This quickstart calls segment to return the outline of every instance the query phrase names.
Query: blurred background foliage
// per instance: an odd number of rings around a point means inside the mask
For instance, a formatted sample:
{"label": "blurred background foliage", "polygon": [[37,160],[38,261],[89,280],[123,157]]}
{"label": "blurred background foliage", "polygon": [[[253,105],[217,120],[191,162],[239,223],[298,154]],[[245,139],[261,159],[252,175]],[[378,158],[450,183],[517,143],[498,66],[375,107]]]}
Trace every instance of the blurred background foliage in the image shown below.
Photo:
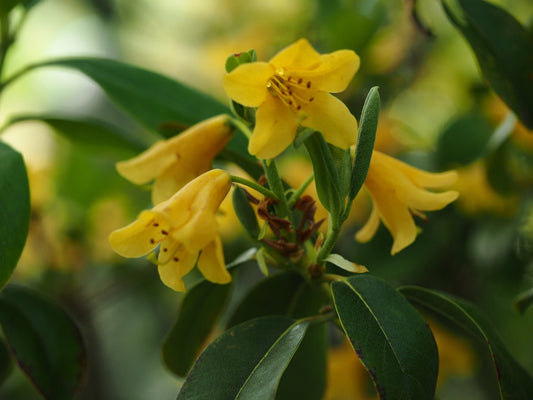
{"label": "blurred background foliage", "polygon": [[[300,37],[307,37],[321,53],[348,47],[361,55],[361,68],[348,90],[340,95],[357,117],[369,88],[378,85],[383,103],[375,148],[433,172],[457,167],[460,177],[455,187],[462,195],[454,205],[430,215],[415,243],[395,256],[390,255],[392,239],[383,226],[370,244],[355,243],[354,234],[369,214],[369,201],[362,192],[336,251],[396,285],[413,284],[443,290],[474,302],[487,314],[518,361],[533,372],[533,355],[531,351],[532,309],[521,315],[512,307],[516,297],[533,286],[533,133],[518,121],[483,79],[471,48],[447,17],[440,1],[432,0],[393,2],[382,0],[204,0],[194,1],[150,0],[42,0],[30,11],[5,63],[4,77],[29,64],[57,57],[87,55],[117,59],[168,75],[226,103],[222,85],[226,56],[254,48],[260,60],[268,60],[276,51]],[[128,183],[115,172],[114,163],[134,155],[135,151],[114,146],[91,146],[68,140],[68,125],[55,130],[42,122],[28,121],[15,124],[2,132],[2,139],[23,153],[30,180],[32,213],[28,241],[11,281],[25,283],[55,298],[68,309],[79,324],[87,342],[89,371],[80,399],[121,399],[174,398],[180,381],[164,367],[159,350],[174,321],[181,297],[161,284],[154,266],[145,260],[124,260],[113,253],[106,239],[110,231],[129,222],[140,210],[149,207],[149,194]],[[17,115],[46,114],[99,119],[116,125],[148,145],[159,136],[141,127],[110,102],[95,83],[75,72],[45,67],[22,77],[3,92],[0,104],[0,125]],[[435,322],[434,329],[441,355],[438,399],[496,399],[498,390],[489,383],[486,359],[476,353],[476,346]],[[368,378],[350,348],[332,331],[333,347],[329,359],[327,400],[375,398]],[[250,246],[227,203],[221,221],[228,261]],[[16,367],[0,387],[0,399],[32,399],[40,397]],[[530,0],[493,1],[514,16],[533,38],[533,5]],[[253,262],[238,272],[229,311],[261,276]],[[312,169],[308,162],[296,156],[281,160],[288,182],[295,185],[306,179]]]}

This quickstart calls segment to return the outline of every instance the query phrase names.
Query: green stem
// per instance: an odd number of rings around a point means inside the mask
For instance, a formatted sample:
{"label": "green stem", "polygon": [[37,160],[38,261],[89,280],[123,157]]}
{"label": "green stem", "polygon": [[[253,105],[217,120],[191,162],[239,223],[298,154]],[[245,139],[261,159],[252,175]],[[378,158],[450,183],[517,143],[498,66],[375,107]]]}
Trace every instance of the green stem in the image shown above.
{"label": "green stem", "polygon": [[292,208],[296,202],[301,196],[302,194],[307,188],[314,179],[314,174],[311,174],[301,186],[295,191],[294,191],[289,200],[288,203],[289,208]]}
{"label": "green stem", "polygon": [[324,242],[319,251],[317,257],[317,263],[321,265],[333,249],[336,243],[341,230],[342,223],[339,224],[334,221],[330,214],[328,222],[328,230],[325,242]]}
{"label": "green stem", "polygon": [[290,211],[285,194],[283,183],[279,175],[274,159],[270,160],[263,160],[263,163],[267,180],[271,189],[274,193],[279,201],[278,207],[280,215],[277,216],[281,217],[287,217],[290,219],[291,215]]}
{"label": "green stem", "polygon": [[277,197],[273,192],[258,184],[254,182],[247,179],[232,175],[230,175],[231,177],[232,182],[238,183],[249,187],[259,192],[265,196],[271,198],[277,198]]}

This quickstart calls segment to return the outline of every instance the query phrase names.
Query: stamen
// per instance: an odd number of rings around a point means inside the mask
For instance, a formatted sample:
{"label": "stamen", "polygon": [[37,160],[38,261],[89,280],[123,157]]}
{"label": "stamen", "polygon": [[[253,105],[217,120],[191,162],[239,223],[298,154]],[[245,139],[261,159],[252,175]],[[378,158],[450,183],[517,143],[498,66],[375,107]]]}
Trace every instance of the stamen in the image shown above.
{"label": "stamen", "polygon": [[298,78],[297,82],[291,75],[286,78],[282,75],[286,72],[282,69],[278,69],[274,75],[269,79],[266,85],[268,90],[273,96],[277,97],[287,106],[297,111],[301,110],[303,103],[313,102],[314,97],[307,98],[294,89],[306,90],[311,88],[311,81],[304,82],[303,78]]}
{"label": "stamen", "polygon": [[180,261],[179,260],[179,258],[177,257],[173,257],[173,260],[176,262]]}
{"label": "stamen", "polygon": [[159,225],[160,224],[156,222],[154,223],[153,224],[154,227],[158,227]]}
{"label": "stamen", "polygon": [[161,233],[164,235],[168,235],[168,232],[165,230],[161,230]]}
{"label": "stamen", "polygon": [[155,244],[155,240],[152,238],[151,237],[150,242],[151,244]]}

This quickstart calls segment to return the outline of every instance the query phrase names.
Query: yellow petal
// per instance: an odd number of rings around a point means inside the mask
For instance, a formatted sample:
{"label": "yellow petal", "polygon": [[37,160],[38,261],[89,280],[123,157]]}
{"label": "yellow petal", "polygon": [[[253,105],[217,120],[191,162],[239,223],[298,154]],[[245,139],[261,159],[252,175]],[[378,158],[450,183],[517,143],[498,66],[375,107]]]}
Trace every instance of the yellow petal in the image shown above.
{"label": "yellow petal", "polygon": [[159,242],[166,238],[171,227],[165,217],[153,211],[143,211],[139,216],[137,220],[125,227],[112,232],[109,237],[109,241],[114,251],[123,256],[133,258],[142,256],[153,250]]}
{"label": "yellow petal", "polygon": [[334,96],[324,92],[315,93],[313,101],[308,103],[302,104],[302,110],[306,117],[301,123],[302,125],[316,130],[321,132],[327,142],[341,148],[346,149],[355,143],[357,131],[357,121],[342,101],[341,101]]}
{"label": "yellow petal", "polygon": [[206,279],[214,283],[225,284],[231,282],[231,276],[225,267],[225,263],[222,244],[220,237],[217,236],[216,239],[209,243],[201,252],[197,264],[198,268]]}
{"label": "yellow petal", "polygon": [[269,64],[265,62],[255,62],[240,65],[228,74],[224,76],[223,82],[225,91],[229,97],[238,103],[250,107],[257,107],[261,105],[267,96],[267,89],[266,85],[271,76],[274,74],[274,68]]}
{"label": "yellow petal", "polygon": [[172,165],[157,177],[152,188],[152,200],[153,204],[158,204],[168,199],[184,186],[202,173],[207,171],[212,160],[207,160],[207,164],[203,170],[198,170],[192,171],[188,169],[181,169],[174,165]]}
{"label": "yellow petal", "polygon": [[373,176],[374,171],[369,170],[369,174],[365,183],[365,185],[371,194],[374,201],[374,207],[377,207],[378,211],[383,222],[392,235],[394,240],[391,254],[395,254],[415,241],[416,235],[416,226],[407,206],[398,199],[395,194],[395,188],[381,182],[379,182],[380,176]]}
{"label": "yellow petal", "polygon": [[[221,203],[227,194],[231,186],[231,179],[229,174],[225,172],[212,174],[212,170],[205,174],[213,177],[195,192],[196,194],[191,203],[187,204],[184,212],[188,213],[188,219],[180,226],[174,224],[171,234],[174,239],[182,244],[191,251],[197,251],[203,248],[218,236],[218,225],[216,219],[216,213]],[[182,191],[189,187],[187,185]]]}
{"label": "yellow petal", "polygon": [[261,159],[270,159],[277,156],[291,144],[295,137],[298,124],[296,117],[292,110],[275,97],[269,95],[264,102],[258,109],[256,115],[256,125],[249,143],[248,149],[249,153]]}
{"label": "yellow petal", "polygon": [[328,54],[320,55],[320,63],[315,69],[295,71],[295,75],[311,82],[311,87],[317,90],[326,92],[335,93],[344,91],[351,81],[359,68],[360,64],[360,60],[356,53],[350,50],[341,50]]}
{"label": "yellow petal", "polygon": [[299,39],[299,40],[283,49],[279,52],[269,61],[276,69],[280,68],[295,69],[307,69],[317,67],[320,61],[320,55],[310,44],[306,39]]}
{"label": "yellow petal", "polygon": [[181,252],[176,254],[175,257],[165,264],[158,264],[158,270],[161,281],[167,286],[176,291],[185,291],[185,286],[182,278],[191,271],[195,264],[197,259],[198,253],[190,252],[185,249]]}
{"label": "yellow petal", "polygon": [[[116,165],[117,170],[123,177],[136,184],[143,184],[152,180],[174,162],[175,156],[169,150],[172,146],[172,142],[166,141],[158,141],[147,150],[139,155],[129,160],[118,162]],[[176,137],[171,140],[176,141],[180,137]]]}
{"label": "yellow petal", "polygon": [[363,227],[356,233],[355,238],[358,241],[364,243],[370,241],[376,233],[379,226],[380,221],[379,214],[377,207],[374,205],[371,213],[367,221]]}
{"label": "yellow petal", "polygon": [[169,199],[157,205],[154,210],[166,216],[167,220],[171,223],[171,229],[174,230],[182,226],[191,219],[192,215],[201,211],[215,213],[218,206],[225,196],[231,185],[231,176],[226,172],[219,169],[213,169],[197,177],[186,185]]}
{"label": "yellow petal", "polygon": [[418,169],[392,157],[375,150],[372,156],[373,162],[379,162],[388,163],[392,168],[402,172],[404,174],[417,186],[428,188],[437,188],[453,184],[457,178],[457,172],[452,170],[438,173],[429,172]]}

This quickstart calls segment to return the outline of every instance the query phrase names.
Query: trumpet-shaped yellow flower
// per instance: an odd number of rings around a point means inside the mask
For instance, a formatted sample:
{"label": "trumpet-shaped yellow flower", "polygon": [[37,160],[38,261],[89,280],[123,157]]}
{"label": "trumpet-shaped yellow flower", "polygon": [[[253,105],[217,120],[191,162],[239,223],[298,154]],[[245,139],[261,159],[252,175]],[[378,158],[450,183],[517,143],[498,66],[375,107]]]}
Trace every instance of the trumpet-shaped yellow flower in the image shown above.
{"label": "trumpet-shaped yellow flower", "polygon": [[394,238],[391,254],[397,253],[412,243],[415,239],[417,234],[413,214],[423,216],[422,211],[429,211],[441,209],[459,197],[457,191],[448,191],[440,193],[430,192],[424,188],[438,188],[452,184],[457,179],[457,173],[453,171],[438,173],[431,173],[417,169],[378,151],[374,151],[372,157],[369,170],[364,184],[373,200],[373,209],[367,222],[355,236],[358,241],[364,242],[368,241],[373,237],[377,230],[381,219]]}
{"label": "trumpet-shaped yellow flower", "polygon": [[157,142],[144,152],[129,160],[117,163],[117,169],[120,174],[129,180],[137,184],[145,184],[155,179],[152,194],[152,203],[157,204],[169,198],[177,191],[190,181],[210,169],[214,157],[224,148],[231,138],[233,130],[229,124],[228,116],[221,115],[206,120],[195,125],[178,135],[170,139]]}
{"label": "trumpet-shaped yellow flower", "polygon": [[218,232],[218,227],[215,215],[218,208],[230,189],[231,179],[227,172],[216,169],[204,173],[187,184],[170,198],[151,209],[141,212],[137,220],[125,227],[112,232],[109,238],[112,248],[119,254],[125,257],[140,257],[152,251],[159,245],[159,252],[157,261],[160,277],[164,284],[177,291],[185,291],[183,278],[196,265],[207,280],[217,283],[228,283],[232,279],[225,267],[222,245]]}
{"label": "trumpet-shaped yellow flower", "polygon": [[243,63],[224,77],[224,87],[229,97],[235,101],[248,107],[257,107],[256,123],[248,148],[249,152],[259,158],[268,159],[275,157],[288,147],[295,137],[298,124],[320,131],[329,143],[342,148],[347,148],[354,143],[357,129],[357,121],[344,104],[331,94],[345,90],[359,66],[359,58],[352,50],[342,50],[323,55],[316,52],[306,39],[301,39],[281,51],[268,62]]}

